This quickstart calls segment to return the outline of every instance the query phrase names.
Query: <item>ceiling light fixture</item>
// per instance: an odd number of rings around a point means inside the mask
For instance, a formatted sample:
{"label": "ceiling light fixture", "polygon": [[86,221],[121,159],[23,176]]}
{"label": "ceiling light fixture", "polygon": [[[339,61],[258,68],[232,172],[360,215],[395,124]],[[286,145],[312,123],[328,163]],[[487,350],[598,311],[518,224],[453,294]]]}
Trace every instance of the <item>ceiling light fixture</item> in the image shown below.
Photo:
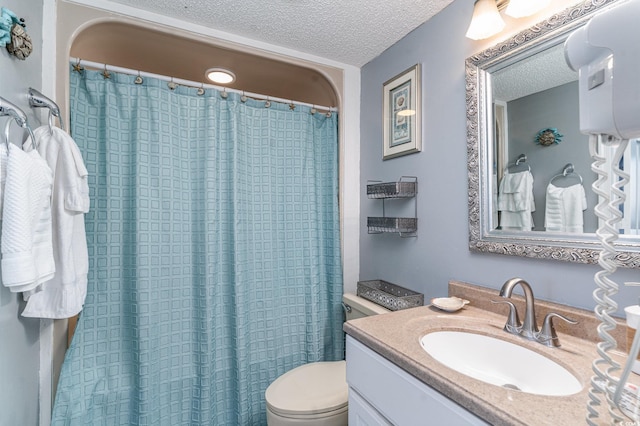
{"label": "ceiling light fixture", "polygon": [[505,14],[514,18],[520,18],[532,15],[540,11],[550,4],[550,0],[476,0],[473,13],[472,19],[465,37],[475,40],[485,39],[495,35],[502,31],[506,25],[499,12],[506,8]]}
{"label": "ceiling light fixture", "polygon": [[206,71],[205,74],[208,80],[218,84],[229,84],[235,81],[236,77],[234,73],[229,70],[222,68],[216,67],[218,68],[211,68]]}
{"label": "ceiling light fixture", "polygon": [[466,34],[466,37],[474,40],[479,40],[488,38],[502,31],[506,25],[501,16],[495,0],[477,0],[475,3],[472,19]]}

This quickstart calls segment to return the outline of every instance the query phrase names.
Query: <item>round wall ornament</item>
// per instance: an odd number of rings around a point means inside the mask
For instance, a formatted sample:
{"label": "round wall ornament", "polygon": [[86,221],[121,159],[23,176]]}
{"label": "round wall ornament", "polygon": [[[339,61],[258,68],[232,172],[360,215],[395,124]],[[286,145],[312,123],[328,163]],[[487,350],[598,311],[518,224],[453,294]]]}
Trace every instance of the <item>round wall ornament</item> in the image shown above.
{"label": "round wall ornament", "polygon": [[26,33],[24,19],[18,17],[9,9],[2,7],[0,10],[0,46],[5,46],[10,54],[22,60],[26,59],[31,53],[33,49],[33,45],[30,36]]}
{"label": "round wall ornament", "polygon": [[549,146],[555,144],[559,144],[564,136],[559,133],[556,128],[547,128],[539,131],[535,138],[535,143],[544,146]]}

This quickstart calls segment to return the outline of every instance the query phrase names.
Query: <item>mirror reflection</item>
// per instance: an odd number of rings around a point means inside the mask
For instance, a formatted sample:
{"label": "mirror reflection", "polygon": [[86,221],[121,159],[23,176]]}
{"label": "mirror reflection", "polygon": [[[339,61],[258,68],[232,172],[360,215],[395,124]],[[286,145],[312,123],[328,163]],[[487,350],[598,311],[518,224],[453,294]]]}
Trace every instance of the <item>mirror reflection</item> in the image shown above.
{"label": "mirror reflection", "polygon": [[[466,62],[467,96],[467,146],[469,170],[469,248],[474,251],[584,263],[598,263],[600,245],[595,232],[601,225],[593,210],[600,200],[591,187],[597,176],[591,169],[592,162],[588,137],[579,132],[579,107],[577,76],[567,65],[564,56],[564,41],[571,31],[583,25],[591,14],[614,4],[616,0],[606,3],[592,0],[568,8],[560,13],[525,30],[509,39],[468,58]],[[620,265],[640,269],[640,249],[638,233],[640,226],[640,175],[640,142],[631,140],[620,165],[630,176],[630,184],[625,186],[626,201],[620,207],[623,219],[620,225],[620,237],[615,243],[619,250],[618,260]],[[614,157],[608,147],[601,146],[597,149],[601,155]],[[612,182],[606,182],[601,187],[609,187]]]}
{"label": "mirror reflection", "polygon": [[597,228],[597,219],[593,211],[597,197],[588,189],[597,176],[590,169],[591,160],[588,150],[588,137],[579,132],[578,99],[578,75],[565,64],[563,44],[560,43],[491,73],[492,79],[496,145],[492,186],[496,187],[495,200],[491,228],[512,231],[556,231],[577,233],[594,232]]}
{"label": "mirror reflection", "polygon": [[[564,58],[563,40],[559,40],[556,44],[518,61],[491,72],[494,117],[495,123],[492,183],[494,189],[490,229],[510,231],[537,231],[575,233],[594,233],[599,225],[594,209],[599,199],[590,187],[598,176],[591,170],[592,161],[588,148],[588,136],[579,132],[578,93],[578,74],[569,68]],[[637,204],[638,200],[636,192],[630,185],[626,202],[622,209],[624,218],[621,227],[622,234],[638,234]],[[637,141],[633,141],[620,166],[635,176],[637,164]]]}

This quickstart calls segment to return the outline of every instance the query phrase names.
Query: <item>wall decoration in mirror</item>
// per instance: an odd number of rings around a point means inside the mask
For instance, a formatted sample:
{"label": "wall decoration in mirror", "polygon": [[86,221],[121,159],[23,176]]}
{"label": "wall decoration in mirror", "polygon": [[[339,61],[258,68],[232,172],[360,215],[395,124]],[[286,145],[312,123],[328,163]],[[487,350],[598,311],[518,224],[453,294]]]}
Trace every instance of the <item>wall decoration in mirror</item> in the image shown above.
{"label": "wall decoration in mirror", "polygon": [[[591,170],[591,159],[588,147],[588,137],[579,132],[578,91],[578,75],[567,66],[564,56],[564,41],[572,31],[584,25],[593,14],[604,10],[619,0],[593,0],[583,2],[562,11],[505,41],[468,58],[466,62],[467,96],[467,138],[469,194],[469,246],[474,251],[587,263],[597,263],[600,247],[594,231],[600,226],[593,210],[600,199],[590,188],[597,176]],[[631,181],[625,190],[628,196],[622,207],[623,219],[620,225],[621,238],[615,243],[620,251],[617,259],[622,267],[640,268],[640,139],[631,142],[621,165],[631,176]],[[516,211],[524,222],[502,226],[501,221],[514,217]],[[540,142],[539,134],[550,130],[554,139],[550,144]],[[529,181],[525,172],[532,176],[530,200]],[[511,200],[506,214],[504,198]]]}
{"label": "wall decoration in mirror", "polygon": [[420,63],[416,65],[385,82],[383,86],[383,160],[421,151],[422,147],[421,138],[421,70]]}

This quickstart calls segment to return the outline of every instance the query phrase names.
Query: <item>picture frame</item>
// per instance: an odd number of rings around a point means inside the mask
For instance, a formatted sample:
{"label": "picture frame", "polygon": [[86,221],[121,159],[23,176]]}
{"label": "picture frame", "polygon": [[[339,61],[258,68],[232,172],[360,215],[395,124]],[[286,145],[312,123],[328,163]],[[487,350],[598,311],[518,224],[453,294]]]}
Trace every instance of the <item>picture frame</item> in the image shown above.
{"label": "picture frame", "polygon": [[421,64],[417,64],[395,76],[383,84],[383,160],[384,160],[422,151],[421,130]]}

